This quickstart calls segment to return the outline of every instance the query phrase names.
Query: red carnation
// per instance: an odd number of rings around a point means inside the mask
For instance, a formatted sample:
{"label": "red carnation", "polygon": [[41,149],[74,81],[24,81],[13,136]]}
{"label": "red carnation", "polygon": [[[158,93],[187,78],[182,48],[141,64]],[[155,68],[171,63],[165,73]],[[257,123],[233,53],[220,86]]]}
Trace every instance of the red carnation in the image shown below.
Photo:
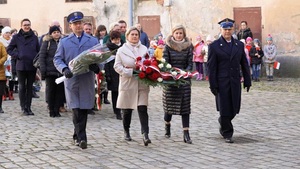
{"label": "red carnation", "polygon": [[140,79],[144,79],[146,76],[147,75],[143,72],[140,72],[138,75]]}
{"label": "red carnation", "polygon": [[147,52],[145,55],[145,59],[149,59],[149,54]]}
{"label": "red carnation", "polygon": [[152,75],[155,80],[156,80],[160,77],[161,77],[160,73],[156,72],[154,72],[153,75]]}
{"label": "red carnation", "polygon": [[140,57],[139,55],[136,59],[137,61],[141,61],[142,59],[141,55]]}
{"label": "red carnation", "polygon": [[151,62],[151,65],[158,66],[158,62],[155,60]]}
{"label": "red carnation", "polygon": [[146,66],[149,66],[151,63],[151,61],[149,60],[144,60],[143,64]]}
{"label": "red carnation", "polygon": [[151,74],[152,72],[152,68],[148,67],[147,66],[146,71],[145,69],[146,74]]}

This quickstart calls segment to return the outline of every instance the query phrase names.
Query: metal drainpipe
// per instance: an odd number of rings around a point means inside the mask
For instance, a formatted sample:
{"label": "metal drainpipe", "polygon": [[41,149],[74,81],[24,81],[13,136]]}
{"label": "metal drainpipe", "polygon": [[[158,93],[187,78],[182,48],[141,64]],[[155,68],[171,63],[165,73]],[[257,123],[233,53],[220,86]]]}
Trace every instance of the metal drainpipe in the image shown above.
{"label": "metal drainpipe", "polygon": [[129,25],[130,27],[133,26],[133,0],[129,0]]}

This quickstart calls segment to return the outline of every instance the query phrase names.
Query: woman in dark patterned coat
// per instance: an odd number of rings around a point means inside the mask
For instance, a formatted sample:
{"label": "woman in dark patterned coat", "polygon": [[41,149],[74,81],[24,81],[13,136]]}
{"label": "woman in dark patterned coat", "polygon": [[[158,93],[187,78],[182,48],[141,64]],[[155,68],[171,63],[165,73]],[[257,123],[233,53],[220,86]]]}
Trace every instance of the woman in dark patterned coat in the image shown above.
{"label": "woman in dark patterned coat", "polygon": [[[163,104],[165,115],[164,114],[165,126],[165,131],[166,131],[165,135],[168,139],[171,135],[170,129],[171,123],[172,115],[182,115],[183,136],[184,142],[191,144],[192,142],[189,135],[189,122],[191,110],[190,101],[191,103],[191,79],[186,80],[190,83],[183,85],[179,86],[170,86],[164,87],[163,92]],[[193,46],[189,39],[186,36],[186,29],[181,25],[177,25],[172,30],[172,34],[166,40],[166,46],[163,53],[163,58],[174,67],[176,67],[186,71],[191,71],[193,67],[192,56],[193,58]]]}

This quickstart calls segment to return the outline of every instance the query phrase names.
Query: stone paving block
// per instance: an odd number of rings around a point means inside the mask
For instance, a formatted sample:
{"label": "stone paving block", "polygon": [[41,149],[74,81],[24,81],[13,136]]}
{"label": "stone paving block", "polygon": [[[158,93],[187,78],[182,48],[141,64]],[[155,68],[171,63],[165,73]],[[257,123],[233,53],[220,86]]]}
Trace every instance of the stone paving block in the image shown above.
{"label": "stone paving block", "polygon": [[[88,141],[88,149],[82,150],[76,146],[72,145],[72,138],[73,128],[71,112],[63,113],[61,118],[50,118],[44,100],[44,91],[39,92],[41,99],[33,99],[32,109],[36,115],[31,117],[21,116],[17,96],[14,102],[3,102],[5,113],[0,115],[0,119],[5,119],[0,126],[0,153],[0,168],[40,168],[73,168],[77,167],[86,168],[184,168],[186,163],[190,168],[213,168],[217,169],[232,168],[296,168],[300,166],[299,159],[300,149],[299,130],[300,107],[299,109],[300,97],[298,93],[265,92],[253,90],[242,95],[243,102],[240,114],[233,120],[235,131],[234,136],[235,144],[225,144],[218,132],[218,113],[215,109],[214,99],[208,88],[205,88],[206,82],[201,83],[205,87],[192,86],[192,108],[190,133],[194,144],[190,145],[183,143],[181,117],[173,116],[171,129],[172,135],[170,139],[164,138],[164,127],[162,103],[161,97],[162,93],[161,88],[151,88],[149,106],[150,131],[149,135],[153,143],[147,147],[143,145],[138,116],[136,111],[133,112],[131,131],[133,141],[129,142],[123,140],[123,132],[122,121],[116,120],[110,105],[103,105],[102,111],[96,111],[95,115],[88,117],[87,131]],[[274,97],[281,98],[274,101]],[[266,108],[266,104],[271,105]],[[16,108],[11,105],[16,105]]]}

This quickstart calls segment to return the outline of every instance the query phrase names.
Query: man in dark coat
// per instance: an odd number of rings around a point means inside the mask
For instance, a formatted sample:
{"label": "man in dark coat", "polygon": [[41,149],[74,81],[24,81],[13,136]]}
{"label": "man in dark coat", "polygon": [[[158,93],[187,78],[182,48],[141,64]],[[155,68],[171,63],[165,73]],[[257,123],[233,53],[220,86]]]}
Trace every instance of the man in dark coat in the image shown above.
{"label": "man in dark coat", "polygon": [[233,143],[232,135],[234,131],[231,121],[240,110],[241,100],[241,92],[240,71],[241,69],[244,79],[244,88],[247,88],[247,93],[249,90],[251,85],[251,81],[249,68],[246,56],[244,50],[244,44],[237,40],[232,37],[234,21],[227,18],[219,22],[221,29],[221,37],[209,45],[208,56],[208,64],[209,80],[211,92],[215,95],[216,99],[217,110],[220,112],[219,122],[220,124],[220,133],[224,138],[226,143]]}
{"label": "man in dark coat", "polygon": [[33,94],[32,90],[35,79],[36,73],[36,69],[33,65],[33,60],[39,51],[40,47],[39,48],[38,37],[34,33],[31,28],[31,22],[28,18],[21,20],[21,28],[19,32],[13,36],[11,42],[7,48],[8,55],[11,55],[12,59],[16,61],[16,71],[19,83],[19,95],[21,110],[24,115],[34,115],[31,109],[31,106]]}
{"label": "man in dark coat", "polygon": [[140,38],[141,43],[148,48],[149,48],[150,44],[148,36],[146,33],[147,32],[144,32],[140,23],[137,23],[136,26],[140,32],[141,33]]}
{"label": "man in dark coat", "polygon": [[247,21],[241,21],[241,25],[239,26],[241,26],[241,30],[238,32],[237,36],[238,40],[245,39],[246,41],[247,37],[251,37],[253,40],[253,35],[250,29],[249,27],[248,29],[248,26]]}

